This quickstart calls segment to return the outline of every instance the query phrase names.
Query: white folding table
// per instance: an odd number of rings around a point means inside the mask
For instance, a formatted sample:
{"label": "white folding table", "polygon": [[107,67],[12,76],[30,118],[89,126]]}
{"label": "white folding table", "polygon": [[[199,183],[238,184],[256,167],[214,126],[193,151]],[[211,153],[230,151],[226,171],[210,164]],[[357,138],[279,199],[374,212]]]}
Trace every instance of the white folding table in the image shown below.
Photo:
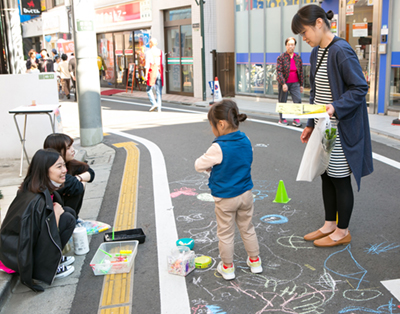
{"label": "white folding table", "polygon": [[[14,120],[18,133],[21,143],[21,157],[20,172],[20,176],[22,176],[23,160],[24,153],[27,160],[28,164],[30,164],[29,158],[25,146],[26,136],[27,116],[30,115],[45,114],[49,116],[51,127],[54,134],[55,132],[55,122],[54,111],[61,106],[59,104],[55,105],[47,105],[25,106],[20,106],[9,111],[9,113],[14,115]],[[16,117],[18,115],[25,115],[24,122],[23,134],[22,135]],[[53,118],[52,116],[53,113]]]}

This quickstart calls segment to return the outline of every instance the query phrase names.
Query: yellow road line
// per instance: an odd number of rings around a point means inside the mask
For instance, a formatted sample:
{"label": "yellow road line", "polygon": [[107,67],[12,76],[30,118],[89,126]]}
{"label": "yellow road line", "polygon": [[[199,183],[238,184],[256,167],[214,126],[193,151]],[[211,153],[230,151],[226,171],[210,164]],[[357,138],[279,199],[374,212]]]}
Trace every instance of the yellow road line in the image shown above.
{"label": "yellow road line", "polygon": [[[138,174],[139,166],[139,150],[133,142],[122,143],[114,144],[115,147],[124,148],[127,154],[121,187],[118,205],[114,221],[114,231],[136,228]],[[106,275],[104,279],[101,299],[98,313],[103,314],[126,314],[131,313],[131,309],[133,281],[134,267],[133,265],[131,272],[127,273]]]}

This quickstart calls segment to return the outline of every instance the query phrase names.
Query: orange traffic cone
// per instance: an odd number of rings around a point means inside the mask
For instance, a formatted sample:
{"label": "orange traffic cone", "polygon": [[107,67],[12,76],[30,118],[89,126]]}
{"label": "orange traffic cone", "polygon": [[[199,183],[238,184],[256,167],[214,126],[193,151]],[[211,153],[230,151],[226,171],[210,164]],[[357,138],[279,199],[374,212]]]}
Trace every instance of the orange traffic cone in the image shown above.
{"label": "orange traffic cone", "polygon": [[289,202],[292,199],[288,198],[288,196],[285,187],[284,183],[281,179],[279,182],[279,183],[275,200],[272,202],[277,203],[281,203],[285,204]]}

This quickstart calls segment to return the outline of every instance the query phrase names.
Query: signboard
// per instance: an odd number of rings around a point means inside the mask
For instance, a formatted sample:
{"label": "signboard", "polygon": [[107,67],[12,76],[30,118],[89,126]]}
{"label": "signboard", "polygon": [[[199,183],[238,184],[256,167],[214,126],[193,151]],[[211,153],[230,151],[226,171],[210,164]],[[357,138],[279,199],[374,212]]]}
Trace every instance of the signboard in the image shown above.
{"label": "signboard", "polygon": [[57,44],[59,48],[59,50],[66,54],[69,54],[74,52],[74,42],[72,41],[65,41],[67,42],[62,42]]}
{"label": "signboard", "polygon": [[368,0],[368,6],[373,6],[374,2],[374,0]]}
{"label": "signboard", "polygon": [[353,33],[353,37],[367,37],[368,35],[368,23],[353,23],[352,28]]}
{"label": "signboard", "polygon": [[95,10],[96,16],[96,22],[98,25],[115,23],[136,20],[140,20],[141,16],[140,11],[140,2],[136,2],[134,3],[125,4],[104,8]]}
{"label": "signboard", "polygon": [[78,1],[74,1],[74,8],[75,28],[76,32],[94,32],[94,13],[93,0],[82,0]]}
{"label": "signboard", "polygon": [[354,5],[352,4],[348,5],[346,5],[346,15],[354,15]]}
{"label": "signboard", "polygon": [[21,0],[21,15],[40,15],[42,10],[41,9],[41,1],[39,0]]}

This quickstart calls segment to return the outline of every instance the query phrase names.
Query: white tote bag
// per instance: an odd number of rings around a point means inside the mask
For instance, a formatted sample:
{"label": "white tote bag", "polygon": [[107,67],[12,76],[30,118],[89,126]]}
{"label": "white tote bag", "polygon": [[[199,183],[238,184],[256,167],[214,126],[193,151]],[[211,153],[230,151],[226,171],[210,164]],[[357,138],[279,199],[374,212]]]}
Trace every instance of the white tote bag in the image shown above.
{"label": "white tote bag", "polygon": [[330,152],[325,151],[324,147],[322,142],[325,135],[326,126],[327,118],[329,122],[329,117],[325,118],[319,118],[318,123],[316,124],[305,149],[300,165],[296,181],[306,181],[311,182],[315,178],[323,174],[326,170],[328,168],[330,156]]}

